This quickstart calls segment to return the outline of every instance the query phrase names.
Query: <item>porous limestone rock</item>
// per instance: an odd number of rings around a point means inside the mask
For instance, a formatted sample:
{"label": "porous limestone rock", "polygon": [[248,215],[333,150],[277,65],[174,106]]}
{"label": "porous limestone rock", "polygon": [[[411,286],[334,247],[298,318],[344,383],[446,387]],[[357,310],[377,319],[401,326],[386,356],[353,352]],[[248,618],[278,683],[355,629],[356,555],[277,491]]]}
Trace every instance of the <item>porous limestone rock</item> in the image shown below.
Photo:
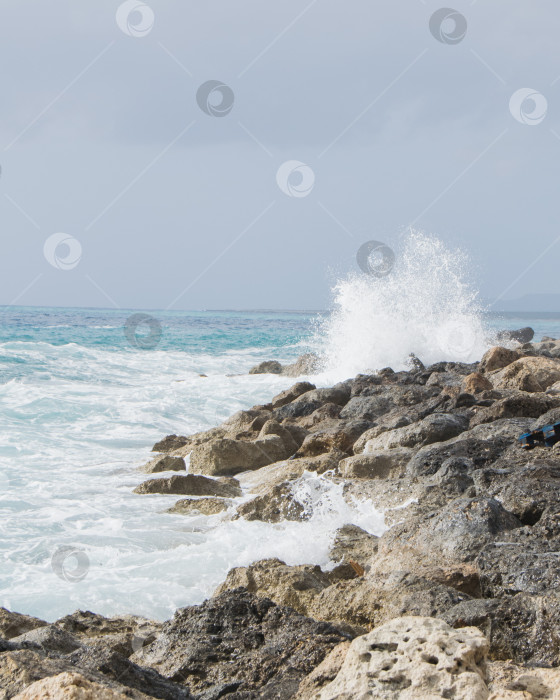
{"label": "porous limestone rock", "polygon": [[191,474],[185,475],[175,475],[171,477],[151,479],[142,483],[134,489],[134,493],[139,494],[170,494],[200,496],[209,496],[224,497],[228,498],[240,496],[241,492],[240,488],[231,482],[214,479],[199,475]]}
{"label": "porous limestone rock", "polygon": [[186,467],[185,462],[183,457],[168,455],[163,455],[155,458],[140,468],[141,471],[145,473],[157,473],[167,471],[185,471]]}
{"label": "porous limestone rock", "polygon": [[522,354],[518,351],[499,346],[495,346],[486,351],[479,364],[479,372],[491,372],[505,367],[514,362],[522,357]]}
{"label": "porous limestone rock", "polygon": [[292,445],[286,446],[282,438],[277,435],[267,435],[267,436],[250,442],[246,441],[227,438],[214,439],[193,448],[190,457],[190,471],[194,474],[203,474],[211,476],[233,475],[243,471],[255,469],[286,459],[292,454]]}
{"label": "porous limestone rock", "polygon": [[182,499],[178,501],[170,508],[165,512],[176,514],[190,515],[200,513],[206,515],[213,515],[227,510],[230,504],[225,499],[206,497],[208,498],[188,499]]}
{"label": "porous limestone rock", "polygon": [[479,372],[475,372],[468,375],[464,378],[461,387],[462,392],[473,395],[489,390],[493,390],[493,386],[489,379]]}
{"label": "porous limestone rock", "polygon": [[504,368],[493,373],[489,377],[494,387],[500,390],[513,389],[530,392],[543,392],[549,387],[560,380],[560,359],[539,356],[535,357],[523,357],[515,361]]}
{"label": "porous limestone rock", "polygon": [[465,416],[441,413],[434,413],[421,420],[408,426],[387,431],[377,437],[370,440],[365,445],[364,452],[371,452],[376,450],[391,449],[399,447],[418,447],[447,440],[458,435],[469,428],[468,420]]}
{"label": "porous limestone rock", "polygon": [[339,465],[339,470],[342,476],[346,478],[374,478],[378,479],[393,478],[401,476],[404,472],[407,464],[415,453],[411,448],[397,448],[389,450],[369,450],[369,443],[366,443],[367,449],[363,454],[354,455],[342,460]]}
{"label": "porous limestone rock", "polygon": [[373,698],[391,700],[415,700],[445,698],[460,700],[486,700],[489,694],[485,681],[484,664],[488,649],[488,641],[477,628],[454,629],[441,620],[427,617],[417,617],[409,616],[395,619],[354,640],[351,644],[336,678],[314,695],[309,695],[309,700],[344,700]]}
{"label": "porous limestone rock", "polygon": [[112,690],[97,683],[90,681],[80,674],[73,672],[64,672],[54,676],[43,678],[29,685],[21,692],[14,696],[12,700],[129,700],[130,696]]}

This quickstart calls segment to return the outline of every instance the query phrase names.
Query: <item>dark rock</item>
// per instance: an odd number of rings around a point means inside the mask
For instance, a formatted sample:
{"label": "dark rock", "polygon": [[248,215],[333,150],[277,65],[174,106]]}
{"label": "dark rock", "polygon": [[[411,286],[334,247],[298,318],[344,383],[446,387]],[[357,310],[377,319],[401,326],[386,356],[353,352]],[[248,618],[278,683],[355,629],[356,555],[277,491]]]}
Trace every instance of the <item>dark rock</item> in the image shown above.
{"label": "dark rock", "polygon": [[213,515],[225,511],[229,507],[230,503],[224,499],[207,497],[208,498],[186,499],[182,499],[178,501],[171,508],[167,509],[166,513],[189,515],[200,513],[206,515]]}
{"label": "dark rock", "polygon": [[519,391],[497,401],[490,407],[478,409],[470,422],[471,427],[482,424],[496,421],[503,418],[521,417],[536,418],[556,407],[560,404],[560,400],[556,398],[542,394],[535,394]]}
{"label": "dark rock", "polygon": [[68,654],[81,647],[81,642],[71,634],[61,629],[55,625],[47,625],[31,630],[11,639],[11,641],[16,644],[26,642],[36,645],[46,652],[57,652],[61,654]]}
{"label": "dark rock", "polygon": [[394,406],[394,402],[389,396],[381,395],[375,395],[373,396],[357,396],[350,399],[340,413],[340,418],[357,420],[356,419],[372,421],[386,413]]}
{"label": "dark rock", "polygon": [[6,608],[0,607],[0,636],[8,640],[35,629],[48,625],[48,623],[38,618],[9,611]]}
{"label": "dark rock", "polygon": [[295,694],[301,680],[317,666],[331,649],[346,637],[331,625],[306,618],[287,607],[279,606],[267,599],[259,598],[242,588],[222,593],[199,606],[179,609],[170,621],[164,624],[162,634],[144,650],[143,662],[171,680],[187,684],[198,694],[226,686],[231,689],[229,696],[234,700],[263,698],[288,699]]}
{"label": "dark rock", "polygon": [[316,388],[316,386],[309,382],[298,382],[289,388],[283,391],[274,397],[271,401],[271,408],[276,409],[293,401],[303,394]]}
{"label": "dark rock", "polygon": [[282,366],[280,362],[271,360],[262,362],[249,370],[249,374],[282,374]]}
{"label": "dark rock", "polygon": [[504,330],[499,332],[497,336],[498,340],[501,341],[513,340],[523,344],[529,342],[533,339],[534,335],[534,330],[530,327],[524,327],[517,330]]}
{"label": "dark rock", "polygon": [[336,422],[333,426],[328,429],[315,432],[307,436],[301,446],[296,453],[296,457],[313,457],[330,451],[336,449],[351,454],[353,443],[373,424],[369,421],[355,420],[345,421],[340,420]]}
{"label": "dark rock", "polygon": [[139,469],[145,473],[157,473],[167,471],[186,471],[186,466],[183,457],[168,455],[157,457]]}

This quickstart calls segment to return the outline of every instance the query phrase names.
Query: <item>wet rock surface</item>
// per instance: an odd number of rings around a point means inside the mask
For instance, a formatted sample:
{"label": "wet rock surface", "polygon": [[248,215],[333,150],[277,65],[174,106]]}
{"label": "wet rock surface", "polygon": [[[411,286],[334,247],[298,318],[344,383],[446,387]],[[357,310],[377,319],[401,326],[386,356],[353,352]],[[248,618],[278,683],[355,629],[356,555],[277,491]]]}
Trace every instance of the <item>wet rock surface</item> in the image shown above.
{"label": "wet rock surface", "polygon": [[[0,697],[73,697],[183,698],[245,700],[256,698],[491,698],[552,698],[558,693],[560,657],[560,446],[521,449],[519,434],[560,420],[560,341],[521,344],[510,336],[507,347],[490,348],[479,363],[442,362],[429,366],[411,360],[410,371],[379,370],[325,388],[301,380],[263,405],[240,411],[216,428],[189,436],[170,435],[157,444],[149,472],[179,468],[190,458],[189,472],[148,479],[136,489],[137,493],[185,495],[168,512],[201,518],[220,513],[218,518],[266,522],[282,536],[282,522],[309,521],[315,515],[306,485],[335,487],[348,504],[384,512],[385,527],[373,534],[350,522],[332,527],[328,562],[291,564],[270,557],[231,570],[209,601],[179,611],[164,624],[132,616],[109,619],[84,610],[51,623],[0,609]],[[293,372],[306,381],[317,360],[307,355],[288,369],[273,363],[261,366],[258,371]]]}

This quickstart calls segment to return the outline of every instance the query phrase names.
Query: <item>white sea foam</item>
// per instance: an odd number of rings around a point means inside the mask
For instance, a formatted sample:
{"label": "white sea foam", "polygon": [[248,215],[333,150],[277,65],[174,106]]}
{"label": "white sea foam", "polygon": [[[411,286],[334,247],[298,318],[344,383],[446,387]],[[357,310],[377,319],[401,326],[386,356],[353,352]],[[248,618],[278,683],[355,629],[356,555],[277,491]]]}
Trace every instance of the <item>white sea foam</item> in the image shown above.
{"label": "white sea foam", "polygon": [[469,362],[478,360],[491,343],[489,331],[485,328],[466,256],[459,251],[450,251],[438,238],[411,231],[403,239],[397,251],[394,269],[385,277],[376,277],[365,274],[353,274],[337,284],[334,290],[334,309],[332,315],[320,325],[316,345],[324,360],[327,375],[340,378],[353,376],[358,373],[390,366],[395,370],[408,368],[407,358],[412,352],[426,364],[443,360]]}

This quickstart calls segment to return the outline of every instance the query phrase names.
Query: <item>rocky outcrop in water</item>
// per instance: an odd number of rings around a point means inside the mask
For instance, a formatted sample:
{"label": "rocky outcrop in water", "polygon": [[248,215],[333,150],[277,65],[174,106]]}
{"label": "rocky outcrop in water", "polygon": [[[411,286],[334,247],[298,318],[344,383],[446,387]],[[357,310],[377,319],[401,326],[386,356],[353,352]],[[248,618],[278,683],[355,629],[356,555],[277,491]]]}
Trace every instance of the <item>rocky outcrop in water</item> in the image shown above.
{"label": "rocky outcrop in water", "polygon": [[191,473],[156,476],[139,486],[136,493],[188,495],[168,511],[179,516],[191,515],[273,522],[309,520],[314,508],[301,494],[307,471],[340,489],[348,503],[368,502],[385,513],[386,531],[378,538],[349,522],[333,534],[330,567],[291,566],[278,559],[266,559],[232,569],[212,597],[202,605],[178,610],[170,621],[159,623],[133,617],[106,619],[92,613],[76,613],[52,624],[0,609],[0,698],[53,696],[182,698],[242,700],[261,698],[479,698],[483,700],[557,698],[560,679],[560,445],[523,450],[517,439],[520,434],[560,420],[560,341],[548,340],[489,350],[478,364],[443,362],[427,367],[416,361],[407,372],[388,369],[355,377],[325,389],[300,381],[264,405],[238,412],[218,428],[191,436],[169,436],[156,445],[152,473],[162,467],[178,468],[189,455]]}

